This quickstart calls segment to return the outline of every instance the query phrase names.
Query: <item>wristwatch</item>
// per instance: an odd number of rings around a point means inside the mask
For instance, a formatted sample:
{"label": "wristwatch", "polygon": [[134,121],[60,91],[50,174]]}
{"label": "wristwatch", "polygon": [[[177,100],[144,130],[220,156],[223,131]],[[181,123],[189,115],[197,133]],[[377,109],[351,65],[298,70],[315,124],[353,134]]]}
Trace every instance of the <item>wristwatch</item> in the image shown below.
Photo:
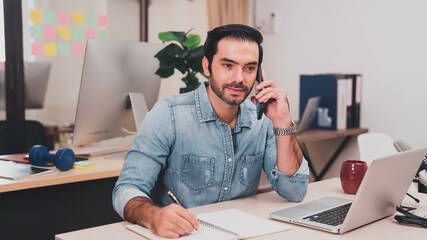
{"label": "wristwatch", "polygon": [[276,135],[285,136],[287,135],[296,134],[297,128],[296,130],[296,125],[294,121],[292,121],[292,126],[288,128],[273,128],[275,136]]}

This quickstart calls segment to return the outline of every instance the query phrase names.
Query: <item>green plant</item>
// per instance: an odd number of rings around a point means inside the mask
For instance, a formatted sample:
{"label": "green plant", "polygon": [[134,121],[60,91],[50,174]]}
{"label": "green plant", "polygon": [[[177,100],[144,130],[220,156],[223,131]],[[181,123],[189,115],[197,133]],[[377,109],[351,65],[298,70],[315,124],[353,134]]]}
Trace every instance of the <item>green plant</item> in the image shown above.
{"label": "green plant", "polygon": [[163,78],[167,78],[174,74],[174,68],[186,75],[181,80],[186,84],[186,88],[180,88],[180,93],[183,93],[191,91],[197,88],[200,84],[199,80],[196,76],[197,73],[201,73],[204,77],[202,66],[202,59],[204,55],[203,49],[203,45],[199,46],[201,39],[199,35],[195,34],[188,34],[191,30],[186,33],[184,32],[162,32],[157,35],[159,39],[164,42],[169,42],[174,41],[180,44],[171,43],[157,53],[155,56],[160,62],[159,68],[156,72],[156,74]]}

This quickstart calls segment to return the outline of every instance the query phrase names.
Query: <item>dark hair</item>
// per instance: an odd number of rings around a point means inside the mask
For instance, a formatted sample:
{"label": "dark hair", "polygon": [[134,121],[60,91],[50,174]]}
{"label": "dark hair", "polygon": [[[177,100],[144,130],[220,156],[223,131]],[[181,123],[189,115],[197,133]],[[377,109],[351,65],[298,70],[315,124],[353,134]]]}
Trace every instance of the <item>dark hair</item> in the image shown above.
{"label": "dark hair", "polygon": [[237,24],[229,24],[231,25],[226,25],[218,27],[208,32],[206,40],[204,46],[204,54],[207,59],[209,63],[208,69],[211,73],[211,68],[213,57],[216,54],[217,50],[218,43],[221,39],[225,38],[229,38],[239,40],[247,40],[252,41],[257,43],[259,51],[259,55],[258,64],[262,63],[263,55],[263,50],[261,44],[263,40],[262,34],[257,30],[251,27],[245,25]]}

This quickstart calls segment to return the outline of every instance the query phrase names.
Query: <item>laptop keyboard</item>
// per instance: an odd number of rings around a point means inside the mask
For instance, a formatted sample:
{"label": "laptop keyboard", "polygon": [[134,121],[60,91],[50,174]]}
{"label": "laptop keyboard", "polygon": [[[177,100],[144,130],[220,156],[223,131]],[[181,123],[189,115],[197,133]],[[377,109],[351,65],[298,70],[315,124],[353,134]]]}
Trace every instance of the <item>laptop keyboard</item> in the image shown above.
{"label": "laptop keyboard", "polygon": [[342,224],[346,216],[351,205],[351,203],[350,203],[343,205],[324,211],[305,217],[303,219],[316,222],[325,224],[333,226],[336,226]]}

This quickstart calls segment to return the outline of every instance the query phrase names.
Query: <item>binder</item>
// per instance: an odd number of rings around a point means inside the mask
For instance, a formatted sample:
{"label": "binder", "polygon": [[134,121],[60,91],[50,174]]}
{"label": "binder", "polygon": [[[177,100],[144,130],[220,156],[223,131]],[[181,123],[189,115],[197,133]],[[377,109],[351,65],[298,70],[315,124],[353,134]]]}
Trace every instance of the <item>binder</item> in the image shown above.
{"label": "binder", "polygon": [[339,74],[320,74],[316,75],[300,75],[300,119],[310,97],[321,96],[322,98],[319,107],[316,119],[312,124],[311,128],[315,129],[334,130],[347,128],[347,121],[348,103],[347,95],[348,79],[345,75]]}

